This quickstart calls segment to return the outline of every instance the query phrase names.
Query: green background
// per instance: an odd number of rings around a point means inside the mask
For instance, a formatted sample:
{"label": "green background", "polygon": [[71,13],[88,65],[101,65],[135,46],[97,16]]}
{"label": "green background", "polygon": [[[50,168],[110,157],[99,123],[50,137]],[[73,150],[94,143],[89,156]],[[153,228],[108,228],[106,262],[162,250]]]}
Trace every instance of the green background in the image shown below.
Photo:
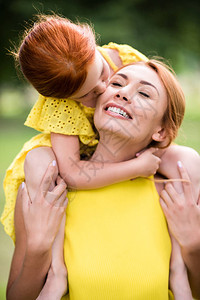
{"label": "green background", "polygon": [[[200,4],[198,0],[183,1],[133,0],[116,1],[112,0],[105,1],[79,0],[64,0],[50,1],[0,0],[0,15],[1,19],[0,58],[1,63],[0,74],[0,197],[0,212],[3,211],[4,199],[2,183],[5,171],[25,141],[33,135],[35,131],[25,127],[23,123],[31,106],[37,98],[37,94],[18,74],[15,69],[13,59],[9,54],[9,50],[13,48],[13,44],[17,44],[18,40],[22,33],[24,28],[37,12],[48,13],[53,11],[69,18],[73,21],[77,20],[92,23],[97,34],[97,40],[100,45],[110,42],[126,43],[141,51],[148,56],[162,56],[171,64],[177,73],[186,96],[187,107],[185,119],[181,128],[177,142],[195,148],[200,154],[200,89],[199,85],[200,77]],[[5,289],[13,248],[13,244],[3,231],[2,225],[0,225],[0,299],[5,299]]]}

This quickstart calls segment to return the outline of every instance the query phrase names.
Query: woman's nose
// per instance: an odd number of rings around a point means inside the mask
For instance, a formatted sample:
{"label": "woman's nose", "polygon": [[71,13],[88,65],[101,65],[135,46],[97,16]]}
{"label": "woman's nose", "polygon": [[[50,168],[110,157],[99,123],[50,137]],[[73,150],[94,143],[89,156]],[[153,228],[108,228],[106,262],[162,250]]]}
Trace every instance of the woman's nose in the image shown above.
{"label": "woman's nose", "polygon": [[118,92],[115,96],[115,98],[123,101],[130,102],[130,101],[127,95],[119,93]]}

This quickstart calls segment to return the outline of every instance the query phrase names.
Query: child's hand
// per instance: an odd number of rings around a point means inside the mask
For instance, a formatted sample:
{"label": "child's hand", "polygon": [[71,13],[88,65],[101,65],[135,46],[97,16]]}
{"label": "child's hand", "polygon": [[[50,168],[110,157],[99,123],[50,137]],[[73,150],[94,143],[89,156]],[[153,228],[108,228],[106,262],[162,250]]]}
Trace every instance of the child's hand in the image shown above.
{"label": "child's hand", "polygon": [[136,161],[139,163],[138,168],[138,176],[145,177],[155,174],[159,167],[159,165],[161,161],[161,159],[155,155],[155,153],[158,149],[153,147],[137,154],[136,155]]}
{"label": "child's hand", "polygon": [[56,167],[52,164],[50,164],[46,172],[38,189],[35,199],[31,202],[25,183],[24,182],[22,190],[23,212],[24,220],[27,238],[27,246],[34,251],[45,251],[51,248],[52,245],[60,226],[65,210],[67,206],[67,201],[66,194],[67,194],[65,182],[59,177],[57,179],[57,185],[50,192],[49,188],[51,184],[53,178],[56,171]]}
{"label": "child's hand", "polygon": [[170,230],[177,240],[181,246],[190,249],[200,249],[200,203],[195,202],[189,177],[183,165],[179,161],[178,167],[180,173],[180,177],[186,181],[182,183],[184,193],[181,194],[177,193],[175,189],[171,183],[167,183],[164,190],[161,192],[160,199],[160,203],[167,220]]}

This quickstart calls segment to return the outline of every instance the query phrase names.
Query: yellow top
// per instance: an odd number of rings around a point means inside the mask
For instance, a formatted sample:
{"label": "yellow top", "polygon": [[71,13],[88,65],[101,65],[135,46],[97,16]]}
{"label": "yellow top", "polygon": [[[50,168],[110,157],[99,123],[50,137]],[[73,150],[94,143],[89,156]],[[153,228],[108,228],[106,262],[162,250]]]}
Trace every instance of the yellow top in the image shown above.
{"label": "yellow top", "polygon": [[[14,220],[14,211],[16,198],[18,189],[24,178],[24,161],[27,153],[34,148],[42,146],[51,146],[50,137],[50,132],[72,135],[78,135],[80,140],[81,154],[87,152],[93,151],[95,146],[99,142],[96,138],[96,133],[93,126],[93,120],[94,108],[85,107],[84,105],[73,100],[65,99],[46,98],[40,95],[36,103],[32,109],[25,123],[28,126],[44,133],[34,137],[24,145],[21,151],[14,160],[8,169],[4,181],[4,188],[6,199],[4,210],[1,217],[1,221],[7,234],[11,236],[14,242],[15,241]],[[119,55],[123,63],[129,63],[140,60],[147,60],[147,58],[136,50],[127,45],[120,45],[113,43],[108,43],[110,44],[98,48],[113,69],[117,68],[105,50],[107,48],[119,50]]]}
{"label": "yellow top", "polygon": [[68,270],[69,294],[62,299],[79,300],[86,300],[90,299],[101,300],[124,300],[128,299],[141,300],[162,300],[173,299],[172,293],[168,290],[169,266],[171,248],[171,244],[165,219],[159,203],[159,197],[153,182],[144,178],[139,178],[133,181],[127,181],[102,188],[94,190],[90,190],[78,191],[68,194],[69,202],[67,209],[64,249],[65,262]]}

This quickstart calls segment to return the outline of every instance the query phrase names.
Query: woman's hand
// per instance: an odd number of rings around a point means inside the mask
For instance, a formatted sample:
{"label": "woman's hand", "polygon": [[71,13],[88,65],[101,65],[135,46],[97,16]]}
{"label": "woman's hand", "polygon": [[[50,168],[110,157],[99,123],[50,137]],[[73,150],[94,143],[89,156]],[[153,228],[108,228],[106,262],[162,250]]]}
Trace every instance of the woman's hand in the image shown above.
{"label": "woman's hand", "polygon": [[53,243],[60,226],[61,221],[66,209],[68,201],[66,197],[67,193],[66,186],[65,182],[58,176],[56,181],[57,185],[50,191],[49,189],[53,179],[57,170],[55,166],[55,163],[51,163],[48,168],[43,178],[36,194],[35,199],[31,202],[30,198],[27,191],[26,185],[27,184],[23,183],[22,190],[23,214],[27,238],[27,248],[34,252],[37,251],[42,252],[50,249]]}
{"label": "woman's hand", "polygon": [[182,182],[182,184],[184,193],[181,194],[177,193],[175,189],[171,183],[167,183],[164,190],[161,192],[160,199],[160,203],[167,220],[168,224],[170,230],[177,240],[181,246],[185,248],[194,249],[200,249],[200,201],[195,202],[191,184],[190,179],[187,172],[183,165],[179,161],[178,167],[180,174],[181,179],[186,180]]}

